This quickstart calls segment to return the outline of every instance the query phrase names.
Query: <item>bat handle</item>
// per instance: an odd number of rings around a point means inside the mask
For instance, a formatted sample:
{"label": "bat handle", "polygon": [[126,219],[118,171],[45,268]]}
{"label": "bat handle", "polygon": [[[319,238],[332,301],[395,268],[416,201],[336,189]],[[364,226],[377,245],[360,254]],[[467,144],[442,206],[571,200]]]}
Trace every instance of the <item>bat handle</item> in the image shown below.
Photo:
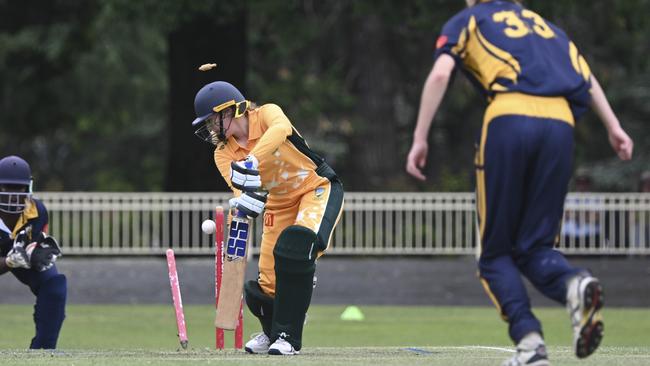
{"label": "bat handle", "polygon": [[233,217],[240,218],[248,218],[246,214],[245,215],[242,211],[235,209],[237,208],[232,208],[232,211]]}
{"label": "bat handle", "polygon": [[[235,211],[234,216],[240,218],[247,218],[247,215],[243,213],[239,210],[234,209]],[[246,161],[245,160],[244,165],[247,169],[253,169],[253,162],[251,161]],[[266,194],[266,192],[263,192],[263,194]]]}

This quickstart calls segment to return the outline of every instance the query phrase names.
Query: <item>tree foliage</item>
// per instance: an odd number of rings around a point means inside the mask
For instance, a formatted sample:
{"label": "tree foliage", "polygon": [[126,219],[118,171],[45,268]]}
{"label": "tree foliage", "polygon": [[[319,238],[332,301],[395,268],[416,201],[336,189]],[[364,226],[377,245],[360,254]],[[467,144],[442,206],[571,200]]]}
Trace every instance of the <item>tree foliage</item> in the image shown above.
{"label": "tree foliage", "polygon": [[[31,2],[0,1],[0,154],[20,154],[32,163],[37,186],[41,190],[193,190],[218,189],[210,149],[192,136],[191,122],[193,95],[203,83],[219,78],[235,82],[253,101],[279,104],[313,148],[325,156],[342,177],[347,190],[472,190],[474,142],[484,103],[462,76],[454,80],[430,135],[429,182],[421,184],[406,176],[404,168],[424,79],[431,67],[434,41],[444,22],[464,6],[463,0],[357,1],[317,0],[250,0],[232,4],[183,0],[108,0]],[[541,0],[527,0],[526,5],[566,30],[587,58],[623,124],[637,144],[633,162],[618,165],[596,116],[589,114],[576,125],[576,166],[591,168],[598,190],[634,190],[639,172],[650,167],[650,131],[646,123],[650,114],[650,83],[649,0],[552,2]],[[215,73],[197,75],[194,68],[204,60],[222,65]],[[242,51],[223,41],[243,38]],[[191,47],[206,51],[197,55]]]}
{"label": "tree foliage", "polygon": [[56,1],[52,2],[3,2],[0,13],[12,19],[15,24],[0,32],[0,76],[4,83],[1,97],[2,133],[0,137],[2,155],[19,154],[31,163],[37,190],[154,190],[162,188],[159,173],[164,162],[158,159],[164,149],[160,119],[165,117],[167,85],[165,75],[165,41],[158,30],[143,22],[131,21],[113,3]]}

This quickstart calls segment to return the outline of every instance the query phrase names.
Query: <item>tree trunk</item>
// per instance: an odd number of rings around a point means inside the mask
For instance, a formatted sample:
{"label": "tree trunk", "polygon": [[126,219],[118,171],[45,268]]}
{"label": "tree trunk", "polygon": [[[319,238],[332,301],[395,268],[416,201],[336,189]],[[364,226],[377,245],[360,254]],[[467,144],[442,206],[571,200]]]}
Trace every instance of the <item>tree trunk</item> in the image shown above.
{"label": "tree trunk", "polygon": [[[207,83],[218,80],[228,81],[239,88],[245,94],[246,46],[245,12],[243,11],[228,24],[218,24],[211,16],[198,16],[171,32],[168,37],[169,50],[170,110],[168,125],[169,153],[167,160],[164,186],[166,191],[227,191],[228,189],[214,162],[213,155],[214,147],[196,138],[191,123],[195,117],[194,106],[194,98],[199,89]],[[218,63],[217,68],[207,72],[198,71],[198,67],[205,63]]]}
{"label": "tree trunk", "polygon": [[356,131],[350,148],[351,155],[355,158],[351,162],[356,173],[346,178],[346,184],[353,189],[374,190],[381,188],[389,174],[399,174],[398,166],[401,162],[397,149],[396,142],[397,130],[395,120],[395,66],[387,55],[391,51],[386,49],[386,31],[385,27],[376,15],[369,15],[359,26],[358,30],[353,38],[353,47],[355,54],[353,61],[355,71],[358,76],[354,86],[354,94],[358,96],[359,103],[358,107],[359,115],[365,118],[362,131]]}

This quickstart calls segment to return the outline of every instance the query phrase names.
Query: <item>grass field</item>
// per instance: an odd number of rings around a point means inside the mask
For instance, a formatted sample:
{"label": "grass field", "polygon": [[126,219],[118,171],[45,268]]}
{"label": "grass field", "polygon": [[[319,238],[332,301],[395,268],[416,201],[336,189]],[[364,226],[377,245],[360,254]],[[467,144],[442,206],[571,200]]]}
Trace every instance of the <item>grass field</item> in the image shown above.
{"label": "grass field", "polygon": [[[172,306],[159,305],[109,306],[69,305],[57,352],[27,351],[25,347],[33,335],[32,307],[24,305],[0,305],[2,316],[2,335],[0,339],[0,364],[7,365],[257,365],[263,364],[334,365],[498,365],[514,351],[506,335],[506,324],[501,321],[493,308],[465,307],[406,307],[362,306],[365,321],[340,321],[339,316],[345,306],[315,306],[310,309],[302,354],[292,358],[252,355],[233,350],[214,351],[213,307],[207,306],[186,306],[185,310],[190,346],[186,352],[179,349]],[[568,316],[561,307],[537,309],[536,313],[543,323],[551,360],[554,365],[650,365],[650,309],[605,309],[606,334],[602,345],[595,355],[581,362],[572,355]],[[251,333],[260,331],[254,318],[246,317],[245,341]],[[232,332],[226,332],[228,345],[232,346]]]}

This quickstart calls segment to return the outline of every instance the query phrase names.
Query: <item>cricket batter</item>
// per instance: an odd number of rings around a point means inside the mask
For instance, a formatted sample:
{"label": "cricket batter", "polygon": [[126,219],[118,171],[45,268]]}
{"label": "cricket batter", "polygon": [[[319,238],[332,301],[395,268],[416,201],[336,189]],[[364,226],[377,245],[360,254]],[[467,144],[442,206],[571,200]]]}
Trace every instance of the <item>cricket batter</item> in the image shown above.
{"label": "cricket batter", "polygon": [[332,232],[342,213],[344,193],[341,182],[331,167],[319,156],[313,152],[285,115],[280,107],[274,104],[267,104],[257,107],[247,100],[237,88],[223,80],[206,84],[197,94],[195,100],[196,119],[192,123],[199,138],[216,146],[214,157],[218,169],[237,197],[230,203],[253,218],[259,215],[265,207],[258,280],[246,282],[244,290],[246,302],[251,312],[260,320],[263,332],[244,345],[247,352],[277,355],[297,355],[302,347],[302,333],[305,316],[311,300],[316,259],[328,248]]}
{"label": "cricket batter", "polygon": [[26,161],[17,156],[9,156],[0,160],[0,275],[10,271],[19,281],[28,286],[36,298],[33,315],[36,328],[36,333],[30,344],[30,349],[55,349],[64,318],[67,288],[66,277],[58,272],[54,262],[61,254],[58,244],[52,237],[47,236],[48,216],[45,206],[38,200],[32,197],[32,177],[30,167]]}
{"label": "cricket batter", "polygon": [[591,106],[606,127],[610,144],[621,160],[632,159],[633,142],[624,131],[584,58],[564,31],[516,1],[467,1],[468,7],[450,19],[444,26],[436,43],[435,62],[424,85],[413,143],[407,159],[406,172],[421,180],[426,179],[421,170],[426,164],[428,146],[427,139],[432,120],[446,91],[450,77],[457,66],[476,86],[488,101],[475,155],[477,206],[481,243],[478,264],[480,278],[486,291],[509,326],[509,335],[517,346],[517,353],[503,365],[549,365],[541,324],[533,314],[521,275],[525,276],[544,295],[567,306],[572,320],[575,354],[581,359],[595,352],[602,338],[604,326],[599,311],[603,304],[602,287],[598,280],[584,269],[573,267],[554,246],[558,238],[565,197],[572,170],[575,121]]}

